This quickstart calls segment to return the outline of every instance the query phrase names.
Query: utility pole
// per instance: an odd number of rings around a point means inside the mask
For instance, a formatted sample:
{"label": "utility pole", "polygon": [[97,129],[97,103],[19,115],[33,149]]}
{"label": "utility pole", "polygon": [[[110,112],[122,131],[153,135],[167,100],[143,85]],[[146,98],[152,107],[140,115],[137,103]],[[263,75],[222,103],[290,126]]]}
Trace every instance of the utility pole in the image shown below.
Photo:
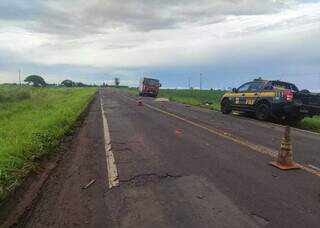
{"label": "utility pole", "polygon": [[19,84],[21,87],[21,69],[19,69]]}
{"label": "utility pole", "polygon": [[202,73],[200,73],[200,90],[202,90]]}
{"label": "utility pole", "polygon": [[190,89],[190,76],[188,79],[188,89]]}

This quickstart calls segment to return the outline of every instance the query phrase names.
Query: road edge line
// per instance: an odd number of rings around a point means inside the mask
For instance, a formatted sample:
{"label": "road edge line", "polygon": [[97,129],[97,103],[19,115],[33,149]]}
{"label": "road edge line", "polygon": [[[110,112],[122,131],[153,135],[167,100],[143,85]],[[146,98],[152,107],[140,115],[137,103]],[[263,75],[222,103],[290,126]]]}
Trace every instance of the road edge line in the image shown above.
{"label": "road edge line", "polygon": [[107,172],[109,188],[110,189],[114,187],[118,187],[119,185],[119,178],[117,169],[114,156],[112,149],[110,135],[108,123],[105,112],[103,107],[102,96],[101,91],[99,92],[100,100],[101,110],[103,122],[104,141],[104,145],[106,156]]}

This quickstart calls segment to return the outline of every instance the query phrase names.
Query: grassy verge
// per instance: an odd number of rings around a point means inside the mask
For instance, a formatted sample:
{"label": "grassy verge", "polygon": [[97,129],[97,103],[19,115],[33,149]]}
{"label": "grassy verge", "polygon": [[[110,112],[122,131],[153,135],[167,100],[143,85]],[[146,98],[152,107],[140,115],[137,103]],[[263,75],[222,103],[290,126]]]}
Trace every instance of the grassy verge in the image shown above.
{"label": "grassy verge", "polygon": [[35,167],[36,160],[42,156],[51,152],[59,143],[62,138],[68,131],[77,118],[88,104],[96,90],[95,88],[75,88],[71,89],[61,88],[23,88],[0,86],[0,200],[4,198],[9,192],[15,189],[27,173]]}
{"label": "grassy verge", "polygon": [[298,127],[302,129],[309,130],[313,131],[318,132],[320,133],[320,116],[316,116],[312,118],[306,118],[300,123]]}
{"label": "grassy verge", "polygon": [[[164,97],[168,98],[172,101],[197,106],[208,108],[214,110],[220,110],[220,100],[225,91],[197,90],[186,90],[164,89],[160,89],[159,97]],[[320,132],[320,117],[317,116],[312,118],[306,118],[300,123],[298,127],[302,129],[309,130],[317,132]],[[138,90],[135,88],[125,88],[120,91],[128,92],[134,94],[138,94]]]}
{"label": "grassy verge", "polygon": [[168,98],[172,101],[197,106],[201,106],[215,110],[219,110],[220,106],[220,100],[224,92],[219,90],[215,91],[207,90],[183,90],[165,89],[161,89],[159,93],[159,96]]}

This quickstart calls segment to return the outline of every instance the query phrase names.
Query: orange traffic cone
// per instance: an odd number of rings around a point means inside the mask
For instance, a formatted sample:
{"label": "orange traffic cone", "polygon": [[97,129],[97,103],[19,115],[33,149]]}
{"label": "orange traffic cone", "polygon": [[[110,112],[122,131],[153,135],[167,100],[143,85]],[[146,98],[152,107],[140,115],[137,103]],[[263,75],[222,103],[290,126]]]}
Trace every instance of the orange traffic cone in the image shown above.
{"label": "orange traffic cone", "polygon": [[292,147],[291,140],[291,130],[290,126],[287,126],[285,129],[285,134],[281,142],[281,147],[276,160],[269,163],[272,165],[282,170],[299,169],[301,168],[300,165],[294,162],[293,157]]}
{"label": "orange traffic cone", "polygon": [[142,99],[140,97],[138,100],[138,106],[143,106]]}

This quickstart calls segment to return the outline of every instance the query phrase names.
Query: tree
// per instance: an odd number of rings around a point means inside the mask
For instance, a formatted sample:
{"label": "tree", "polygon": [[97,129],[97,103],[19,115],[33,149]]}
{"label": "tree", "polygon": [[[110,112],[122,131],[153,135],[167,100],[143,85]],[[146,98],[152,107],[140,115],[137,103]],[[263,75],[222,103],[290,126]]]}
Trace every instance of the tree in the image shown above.
{"label": "tree", "polygon": [[34,87],[44,87],[46,86],[46,82],[45,81],[41,76],[35,75],[31,75],[27,77],[27,79],[26,77],[24,81],[28,83],[29,84],[31,84],[32,83]]}
{"label": "tree", "polygon": [[73,81],[69,80],[65,80],[61,82],[61,85],[64,86],[69,87],[73,87],[75,84]]}
{"label": "tree", "polygon": [[115,78],[115,86],[119,86],[120,84],[120,79],[119,78]]}

